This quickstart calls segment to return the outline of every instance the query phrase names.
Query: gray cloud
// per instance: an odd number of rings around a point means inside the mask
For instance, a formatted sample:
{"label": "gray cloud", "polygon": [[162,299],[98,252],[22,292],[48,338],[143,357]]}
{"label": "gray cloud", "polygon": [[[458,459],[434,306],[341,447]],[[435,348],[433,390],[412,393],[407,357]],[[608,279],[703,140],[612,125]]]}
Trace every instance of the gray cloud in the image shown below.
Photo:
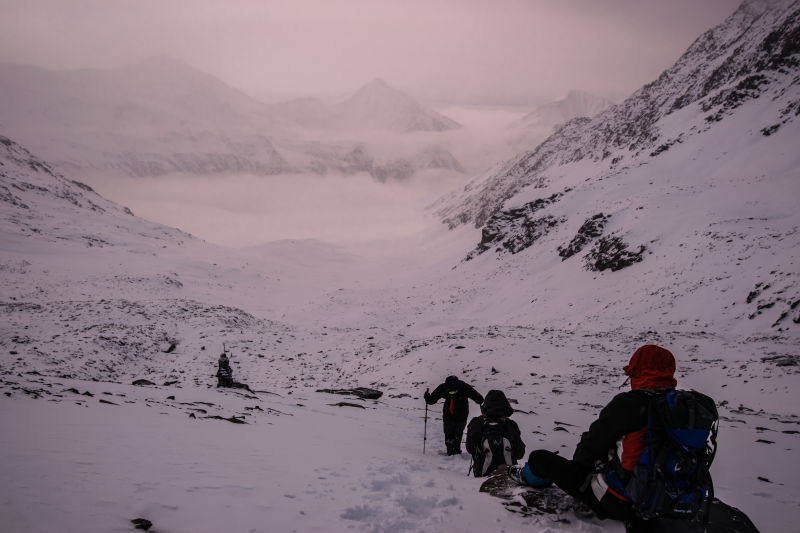
{"label": "gray cloud", "polygon": [[0,61],[29,63],[52,68],[105,67],[132,63],[153,55],[169,55],[183,60],[252,93],[303,94],[350,91],[376,76],[420,96],[445,101],[496,103],[527,103],[548,100],[574,87],[620,97],[651,80],[672,63],[695,37],[733,12],[739,0],[669,0],[491,0],[294,0],[290,1],[258,0],[113,0],[0,0]]}

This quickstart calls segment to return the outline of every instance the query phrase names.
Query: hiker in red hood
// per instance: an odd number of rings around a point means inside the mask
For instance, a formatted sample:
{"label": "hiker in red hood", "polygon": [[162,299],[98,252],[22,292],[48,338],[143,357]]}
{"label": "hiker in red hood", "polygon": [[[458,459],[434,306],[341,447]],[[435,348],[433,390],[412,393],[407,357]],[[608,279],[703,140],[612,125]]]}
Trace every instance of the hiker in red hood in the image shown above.
{"label": "hiker in red hood", "polygon": [[454,376],[448,376],[445,381],[431,393],[427,389],[424,394],[424,398],[427,404],[434,404],[441,399],[445,400],[443,408],[443,422],[446,446],[448,455],[462,454],[461,443],[469,412],[468,398],[480,405],[485,399],[473,387]]}
{"label": "hiker in red hood", "polygon": [[554,483],[566,492],[589,506],[602,518],[609,518],[630,522],[636,520],[630,502],[609,488],[602,472],[595,472],[598,465],[616,461],[621,465],[621,474],[630,476],[633,468],[638,461],[644,446],[641,439],[646,430],[649,398],[657,393],[673,390],[677,384],[674,375],[676,366],[674,356],[667,349],[654,345],[646,345],[637,349],[623,370],[630,380],[631,390],[617,394],[582,435],[571,460],[546,450],[533,451],[524,467],[512,466],[507,473],[518,482],[536,487],[543,487]]}

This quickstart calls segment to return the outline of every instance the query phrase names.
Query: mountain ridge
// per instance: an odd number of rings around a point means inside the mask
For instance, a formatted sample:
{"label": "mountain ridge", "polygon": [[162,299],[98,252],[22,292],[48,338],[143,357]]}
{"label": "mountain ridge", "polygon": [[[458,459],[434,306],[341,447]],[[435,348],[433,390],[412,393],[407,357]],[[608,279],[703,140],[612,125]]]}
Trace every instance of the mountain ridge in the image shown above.
{"label": "mountain ridge", "polygon": [[[723,23],[700,36],[676,62],[655,80],[635,92],[632,96],[590,120],[577,118],[566,123],[534,150],[522,153],[489,172],[473,179],[460,192],[456,191],[440,200],[436,213],[451,227],[470,222],[479,228],[510,198],[524,187],[544,185],[548,180],[545,172],[558,166],[587,159],[595,162],[611,160],[606,172],[612,171],[625,158],[635,161],[645,152],[645,156],[676,141],[662,134],[657,125],[659,120],[693,103],[698,103],[705,112],[718,111],[707,116],[722,119],[725,113],[746,100],[756,98],[767,90],[786,99],[786,107],[774,120],[792,120],[791,114],[800,104],[784,93],[797,83],[797,79],[780,72],[784,62],[792,63],[798,51],[794,44],[797,31],[798,4],[789,0],[773,3],[745,2]],[[686,135],[701,133],[705,130],[699,125]],[[749,79],[747,73],[751,71],[764,78]]]}
{"label": "mountain ridge", "polygon": [[[132,176],[161,176],[175,172],[206,175],[247,173],[266,176],[297,173],[367,172],[380,181],[404,178],[432,163],[425,153],[439,151],[440,168],[458,172],[461,167],[442,144],[432,140],[412,154],[387,159],[376,156],[369,144],[358,138],[360,128],[382,128],[400,135],[421,130],[435,132],[448,128],[449,119],[425,108],[403,93],[388,87],[367,86],[343,103],[333,106],[313,100],[301,100],[282,105],[262,104],[224,82],[181,61],[163,57],[154,57],[133,65],[107,70],[91,69],[52,71],[26,65],[0,64],[0,121],[5,133],[21,141],[59,167],[76,172],[110,170]],[[329,139],[330,133],[308,135],[308,128],[322,127],[325,122],[356,129],[350,140]],[[370,93],[378,97],[367,110],[357,97]],[[358,150],[365,154],[356,166],[346,154]]]}

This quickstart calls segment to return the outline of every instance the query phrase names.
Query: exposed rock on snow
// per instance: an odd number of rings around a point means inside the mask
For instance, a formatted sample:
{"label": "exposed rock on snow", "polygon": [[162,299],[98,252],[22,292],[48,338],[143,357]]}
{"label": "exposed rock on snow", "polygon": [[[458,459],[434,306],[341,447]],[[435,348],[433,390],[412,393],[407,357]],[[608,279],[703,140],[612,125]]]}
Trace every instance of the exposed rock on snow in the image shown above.
{"label": "exposed rock on snow", "polygon": [[586,268],[591,271],[602,271],[609,269],[613,272],[620,270],[631,265],[642,261],[642,256],[646,249],[645,245],[640,245],[637,251],[634,252],[629,250],[629,246],[618,236],[609,236],[600,238],[586,256],[585,259]]}
{"label": "exposed rock on snow", "polygon": [[586,220],[572,239],[567,246],[558,246],[559,256],[564,260],[582,251],[587,244],[594,239],[601,236],[605,225],[609,217],[599,213]]}
{"label": "exposed rock on snow", "polygon": [[319,389],[315,392],[320,392],[332,394],[351,395],[361,399],[371,399],[375,400],[380,398],[383,394],[383,392],[378,390],[364,387],[355,387],[357,388],[345,389]]}
{"label": "exposed rock on snow", "polygon": [[149,520],[142,518],[137,518],[130,521],[134,524],[135,529],[141,529],[147,531],[151,528],[153,524]]}
{"label": "exposed rock on snow", "polygon": [[478,246],[464,260],[470,260],[495,246],[495,251],[500,252],[506,251],[515,254],[529,247],[563,220],[560,221],[551,216],[534,218],[534,214],[563,197],[571,189],[567,189],[560,193],[556,193],[547,198],[540,198],[521,207],[505,210],[493,216],[482,229],[482,239]]}

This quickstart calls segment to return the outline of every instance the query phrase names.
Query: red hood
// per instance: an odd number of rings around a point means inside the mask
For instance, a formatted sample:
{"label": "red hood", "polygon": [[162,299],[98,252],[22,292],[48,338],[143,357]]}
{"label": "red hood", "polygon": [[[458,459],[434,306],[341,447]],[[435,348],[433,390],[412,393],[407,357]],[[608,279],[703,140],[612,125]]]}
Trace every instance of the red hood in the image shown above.
{"label": "red hood", "polygon": [[624,367],[624,371],[631,379],[631,390],[651,390],[668,388],[673,389],[678,385],[674,377],[676,365],[674,356],[667,349],[654,345],[644,345],[635,351],[628,365]]}

